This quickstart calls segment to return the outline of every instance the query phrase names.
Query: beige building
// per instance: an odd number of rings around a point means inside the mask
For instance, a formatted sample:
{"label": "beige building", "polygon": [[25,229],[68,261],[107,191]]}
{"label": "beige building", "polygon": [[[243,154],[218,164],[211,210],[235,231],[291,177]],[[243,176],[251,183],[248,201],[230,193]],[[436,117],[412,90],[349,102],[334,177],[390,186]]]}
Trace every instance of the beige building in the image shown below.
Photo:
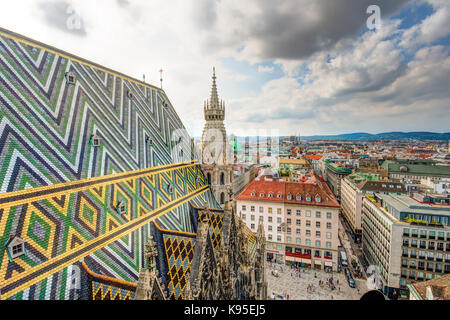
{"label": "beige building", "polygon": [[439,277],[450,272],[450,206],[444,205],[424,204],[413,197],[394,195],[376,194],[364,196],[362,207],[362,245],[364,257],[369,264],[377,265],[380,269],[385,292],[392,298],[395,291],[400,298],[408,298],[409,294],[406,285],[419,281],[428,280]]}
{"label": "beige building", "polygon": [[[352,230],[354,239],[358,241],[361,239],[362,225],[361,226],[362,216],[362,202],[365,194],[372,194],[376,193],[389,194],[405,194],[407,191],[404,185],[400,182],[384,181],[374,181],[371,175],[356,173],[350,175],[341,180],[341,201],[342,213]],[[377,175],[375,179],[379,179]],[[369,177],[372,180],[368,180]]]}
{"label": "beige building", "polygon": [[318,176],[311,174],[305,182],[297,183],[278,180],[266,172],[262,172],[260,176],[250,183],[236,199],[237,212],[252,231],[256,232],[259,221],[263,221],[266,243],[267,260],[275,260],[288,264],[294,264],[313,267],[319,269],[329,268],[336,271],[338,260],[338,226],[339,204],[324,180]]}

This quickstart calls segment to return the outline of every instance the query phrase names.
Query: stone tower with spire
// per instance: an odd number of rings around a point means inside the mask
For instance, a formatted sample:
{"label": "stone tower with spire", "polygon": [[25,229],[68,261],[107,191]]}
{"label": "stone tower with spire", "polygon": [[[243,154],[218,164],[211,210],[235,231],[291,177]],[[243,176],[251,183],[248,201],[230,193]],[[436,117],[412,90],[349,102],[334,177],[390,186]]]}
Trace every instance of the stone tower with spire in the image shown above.
{"label": "stone tower with spire", "polygon": [[202,150],[201,154],[202,162],[202,167],[215,196],[220,205],[224,205],[229,200],[232,193],[233,171],[232,163],[233,159],[230,149],[227,142],[227,136],[224,123],[225,117],[225,102],[219,99],[217,89],[215,68],[213,68],[212,86],[210,99],[204,102],[204,116],[206,121],[202,136]]}

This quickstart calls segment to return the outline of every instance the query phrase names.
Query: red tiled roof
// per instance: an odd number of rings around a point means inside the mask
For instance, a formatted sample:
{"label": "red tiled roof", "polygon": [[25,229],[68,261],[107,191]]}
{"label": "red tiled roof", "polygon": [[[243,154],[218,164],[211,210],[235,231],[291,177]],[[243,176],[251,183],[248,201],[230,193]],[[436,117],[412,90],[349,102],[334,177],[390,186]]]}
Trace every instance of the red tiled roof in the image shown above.
{"label": "red tiled roof", "polygon": [[323,158],[323,155],[304,155],[304,158],[309,159],[315,160],[319,160]]}
{"label": "red tiled roof", "polygon": [[[263,201],[303,205],[309,205],[331,207],[339,208],[340,206],[335,197],[328,186],[322,178],[313,174],[312,177],[311,182],[300,182],[270,181],[266,181],[263,176],[258,180],[254,180],[237,196],[236,200],[244,200]],[[297,195],[301,195],[301,200],[297,200]],[[320,197],[320,202],[316,202],[316,197]],[[288,200],[288,195],[291,195],[291,200]],[[307,197],[311,197],[310,201],[307,201]],[[272,197],[268,197],[271,192]],[[282,194],[279,199],[278,194]]]}

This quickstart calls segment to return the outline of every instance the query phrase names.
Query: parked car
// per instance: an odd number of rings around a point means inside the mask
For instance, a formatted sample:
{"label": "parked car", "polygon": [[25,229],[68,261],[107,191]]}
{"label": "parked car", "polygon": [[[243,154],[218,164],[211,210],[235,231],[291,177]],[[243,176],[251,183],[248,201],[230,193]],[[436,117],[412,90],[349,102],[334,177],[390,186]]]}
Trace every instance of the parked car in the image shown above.
{"label": "parked car", "polygon": [[353,288],[357,287],[355,286],[355,282],[348,268],[345,268],[345,274],[350,287]]}

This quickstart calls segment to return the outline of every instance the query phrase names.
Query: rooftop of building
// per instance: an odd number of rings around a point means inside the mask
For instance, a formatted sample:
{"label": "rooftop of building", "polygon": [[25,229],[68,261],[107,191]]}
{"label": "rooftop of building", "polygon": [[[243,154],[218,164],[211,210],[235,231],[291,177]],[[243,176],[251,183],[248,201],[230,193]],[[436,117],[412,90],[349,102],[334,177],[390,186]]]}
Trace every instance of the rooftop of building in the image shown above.
{"label": "rooftop of building", "polygon": [[[431,299],[436,300],[450,300],[450,273],[437,278],[422,282],[418,282],[408,285],[409,288],[412,289],[413,294],[415,293],[419,295],[423,300],[427,300]],[[427,294],[427,290],[431,295],[431,296]]]}
{"label": "rooftop of building", "polygon": [[289,165],[298,165],[309,166],[309,164],[307,160],[305,159],[290,159],[282,158],[284,159],[280,159],[279,162],[280,164]]}
{"label": "rooftop of building", "polygon": [[389,173],[401,173],[415,175],[413,174],[422,175],[430,175],[442,177],[450,177],[450,165],[446,165],[440,164],[434,161],[422,160],[394,160],[396,161],[389,160],[385,160],[382,165],[383,168],[388,169]]}
{"label": "rooftop of building", "polygon": [[235,199],[239,200],[264,201],[293,204],[330,207],[339,208],[340,206],[327,184],[322,178],[314,174],[310,174],[304,182],[287,182],[273,178],[271,175],[261,175],[250,183],[247,186]]}

